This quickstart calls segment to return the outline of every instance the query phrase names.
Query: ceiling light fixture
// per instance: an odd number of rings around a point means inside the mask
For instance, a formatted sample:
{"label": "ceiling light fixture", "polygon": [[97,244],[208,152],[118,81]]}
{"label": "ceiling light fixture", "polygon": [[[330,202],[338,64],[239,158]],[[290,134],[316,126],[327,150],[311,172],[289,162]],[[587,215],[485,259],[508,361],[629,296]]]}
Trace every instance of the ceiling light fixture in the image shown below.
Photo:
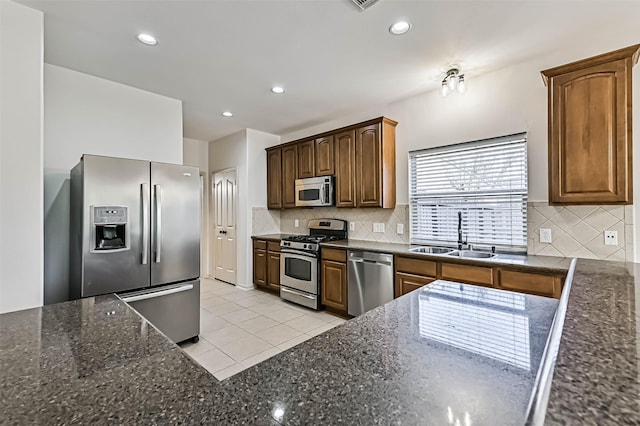
{"label": "ceiling light fixture", "polygon": [[271,91],[275,94],[283,94],[285,91],[283,87],[277,86],[275,86],[271,88]]}
{"label": "ceiling light fixture", "polygon": [[224,117],[231,117],[234,115],[229,111],[226,111],[222,112],[222,114]]}
{"label": "ceiling light fixture", "polygon": [[395,35],[401,35],[407,33],[411,28],[411,24],[405,21],[400,21],[395,23],[389,27],[389,32]]}
{"label": "ceiling light fixture", "polygon": [[154,46],[158,44],[158,40],[153,36],[149,34],[144,33],[140,33],[137,37],[140,42],[146,45],[153,46]]}
{"label": "ceiling light fixture", "polygon": [[441,88],[441,93],[443,96],[447,96],[449,92],[453,92],[457,90],[460,93],[464,93],[467,88],[465,78],[463,74],[460,74],[459,68],[452,68],[447,71],[446,75],[442,81]]}

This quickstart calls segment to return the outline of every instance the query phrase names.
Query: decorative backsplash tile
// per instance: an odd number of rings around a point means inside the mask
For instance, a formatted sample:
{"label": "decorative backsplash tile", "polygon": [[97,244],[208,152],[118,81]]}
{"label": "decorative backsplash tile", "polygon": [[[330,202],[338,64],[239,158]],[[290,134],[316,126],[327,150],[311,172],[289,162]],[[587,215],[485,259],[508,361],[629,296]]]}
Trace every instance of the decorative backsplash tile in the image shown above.
{"label": "decorative backsplash tile", "polygon": [[[308,223],[309,219],[330,218],[336,218],[355,223],[355,230],[349,230],[349,239],[403,243],[409,243],[409,212],[408,205],[397,205],[395,209],[372,209],[366,208],[358,209],[327,207],[283,210],[280,214],[280,228],[282,233],[303,234],[308,232]],[[373,233],[373,223],[383,223],[385,227],[385,233]],[[397,234],[397,224],[402,224],[404,228],[404,234]],[[295,227],[296,218],[299,222],[299,226]]]}
{"label": "decorative backsplash tile", "polygon": [[252,235],[259,235],[280,233],[281,224],[280,211],[276,210],[269,210],[265,207],[252,207]]}
{"label": "decorative backsplash tile", "polygon": [[[581,206],[551,206],[546,202],[528,202],[528,254],[614,260],[618,261],[633,260],[633,238],[634,230],[632,206],[601,206],[597,205]],[[604,231],[618,231],[618,246],[609,246],[604,244]],[[552,229],[552,243],[541,243],[539,233],[540,228]]]}

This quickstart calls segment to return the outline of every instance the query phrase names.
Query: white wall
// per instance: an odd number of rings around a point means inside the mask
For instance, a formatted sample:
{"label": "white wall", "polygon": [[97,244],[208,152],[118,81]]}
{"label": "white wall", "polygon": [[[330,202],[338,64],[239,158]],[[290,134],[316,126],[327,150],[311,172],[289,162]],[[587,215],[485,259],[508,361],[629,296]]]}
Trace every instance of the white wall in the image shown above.
{"label": "white wall", "polygon": [[202,191],[202,206],[203,208],[201,216],[202,220],[201,227],[200,258],[200,272],[201,276],[207,276],[209,273],[209,265],[208,220],[209,191],[208,154],[208,142],[187,138],[183,138],[183,164],[199,168],[203,186]]}
{"label": "white wall", "polygon": [[42,122],[43,82],[43,13],[7,0],[1,0],[0,6],[0,238],[0,313],[40,306],[43,300],[43,234],[42,161],[43,127]]}
{"label": "white wall", "polygon": [[[246,129],[209,143],[209,169],[211,174],[227,169],[236,168],[238,197],[237,214],[238,225],[236,230],[237,252],[237,286],[245,288],[252,288],[252,247],[250,238],[252,230],[252,206],[266,206],[266,153],[264,149],[268,146],[280,144],[281,137],[251,129]],[[215,239],[210,233],[210,241],[211,261],[213,265],[215,255],[214,244]],[[210,217],[210,223],[213,224],[213,216]],[[210,208],[211,216],[215,209]]]}
{"label": "white wall", "polygon": [[46,63],[44,69],[44,180],[45,244],[44,275],[45,304],[68,300],[69,191],[69,170],[78,163],[83,153],[181,164],[183,159],[182,120],[182,105],[180,101]]}
{"label": "white wall", "polygon": [[[454,94],[445,98],[437,91],[432,91],[385,105],[380,105],[347,117],[281,136],[284,142],[289,141],[383,115],[399,122],[396,132],[397,204],[408,203],[408,152],[412,150],[458,143],[526,131],[528,138],[529,201],[548,201],[547,130],[547,91],[539,71],[628,46],[638,42],[637,36],[633,34],[609,36],[598,31],[593,40],[586,40],[568,50],[552,52],[498,71],[476,76],[471,72],[466,73],[469,90],[463,95]],[[640,123],[639,115],[640,101],[640,66],[636,66],[633,72],[634,84],[633,97],[636,107],[634,115],[636,126]],[[640,153],[635,154],[635,188],[640,188]],[[640,240],[640,227],[636,227],[635,243],[636,251]],[[636,148],[639,134],[636,130],[633,144]],[[635,199],[640,198],[640,193],[636,190]],[[640,261],[636,254],[635,261]]]}

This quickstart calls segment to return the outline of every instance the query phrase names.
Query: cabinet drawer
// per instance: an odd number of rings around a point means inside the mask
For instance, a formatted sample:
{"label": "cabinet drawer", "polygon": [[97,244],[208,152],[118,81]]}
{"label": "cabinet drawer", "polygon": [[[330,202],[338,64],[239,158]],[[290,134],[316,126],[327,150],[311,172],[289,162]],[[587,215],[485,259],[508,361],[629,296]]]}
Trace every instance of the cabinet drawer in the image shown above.
{"label": "cabinet drawer", "polygon": [[280,252],[280,243],[278,242],[268,241],[267,244],[268,250],[271,251],[276,252]]}
{"label": "cabinet drawer", "polygon": [[267,248],[267,242],[264,240],[255,240],[254,238],[253,243],[253,248],[256,249],[261,249],[266,250]]}
{"label": "cabinet drawer", "polygon": [[504,289],[544,295],[559,298],[561,293],[562,283],[562,277],[558,276],[538,274],[513,271],[504,270],[500,270],[499,274],[500,278],[500,287]]}
{"label": "cabinet drawer", "polygon": [[397,272],[402,272],[412,274],[427,276],[436,276],[436,262],[412,258],[408,258],[396,256],[396,268]]}
{"label": "cabinet drawer", "polygon": [[397,272],[395,278],[396,283],[395,287],[396,293],[396,298],[401,296],[417,289],[434,281],[435,281],[435,277],[427,277],[423,276]]}
{"label": "cabinet drawer", "polygon": [[493,273],[492,268],[457,264],[442,263],[441,275],[443,279],[448,279],[458,281],[471,283],[493,285]]}
{"label": "cabinet drawer", "polygon": [[322,248],[321,256],[323,260],[331,260],[346,263],[346,250],[326,248]]}

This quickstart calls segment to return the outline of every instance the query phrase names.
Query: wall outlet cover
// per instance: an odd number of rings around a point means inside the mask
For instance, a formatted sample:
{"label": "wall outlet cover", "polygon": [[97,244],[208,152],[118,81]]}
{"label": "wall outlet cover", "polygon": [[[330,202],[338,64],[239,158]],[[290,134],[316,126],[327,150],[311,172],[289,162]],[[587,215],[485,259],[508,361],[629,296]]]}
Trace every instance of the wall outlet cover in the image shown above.
{"label": "wall outlet cover", "polygon": [[349,221],[349,230],[351,231],[355,231],[355,222],[351,221],[350,223]]}
{"label": "wall outlet cover", "polygon": [[396,227],[396,230],[397,234],[404,234],[404,224],[400,223],[398,223]]}
{"label": "wall outlet cover", "polygon": [[552,243],[552,234],[551,229],[546,229],[543,228],[539,229],[540,242],[543,243]]}
{"label": "wall outlet cover", "polygon": [[385,231],[385,224],[383,223],[373,223],[373,232],[376,233],[384,233]]}
{"label": "wall outlet cover", "polygon": [[294,227],[299,227],[299,221],[300,220],[296,219],[294,221]]}
{"label": "wall outlet cover", "polygon": [[604,234],[605,245],[616,246],[618,245],[618,232],[616,231],[605,231]]}

